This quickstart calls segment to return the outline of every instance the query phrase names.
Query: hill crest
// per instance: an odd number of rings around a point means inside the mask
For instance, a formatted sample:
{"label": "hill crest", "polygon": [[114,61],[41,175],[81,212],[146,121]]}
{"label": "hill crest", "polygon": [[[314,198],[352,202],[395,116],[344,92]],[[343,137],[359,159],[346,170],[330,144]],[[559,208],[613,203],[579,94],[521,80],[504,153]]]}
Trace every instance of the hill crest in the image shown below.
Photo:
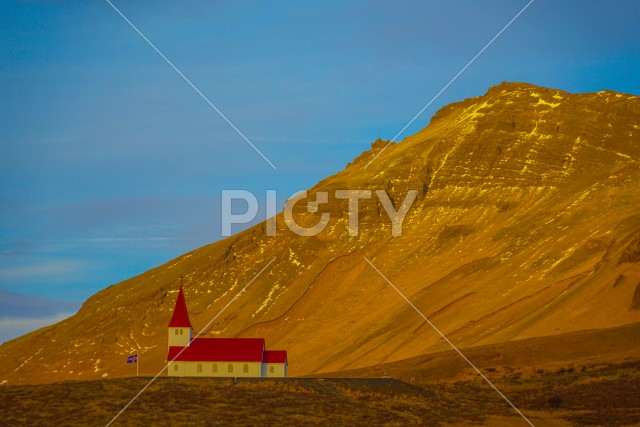
{"label": "hill crest", "polygon": [[[640,211],[640,98],[608,91],[586,94],[574,94],[521,83],[504,83],[490,88],[486,94],[440,108],[427,127],[397,144],[390,144],[367,169],[363,166],[388,144],[380,139],[342,171],[323,180],[308,191],[311,199],[319,191],[328,191],[330,200],[316,214],[305,212],[303,203],[293,212],[301,224],[313,224],[324,211],[332,216],[326,230],[314,237],[299,237],[285,227],[281,213],[277,217],[278,235],[267,237],[262,223],[226,239],[188,253],[152,270],[106,289],[89,298],[74,317],[1,345],[0,383],[24,383],[130,375],[124,362],[126,354],[139,353],[146,369],[155,374],[163,365],[166,354],[166,328],[182,274],[194,329],[199,330],[274,256],[275,261],[207,332],[208,336],[264,337],[269,346],[289,349],[291,375],[305,375],[366,367],[444,350],[448,348],[363,260],[363,255],[372,260],[454,343],[462,348],[589,329],[602,329],[640,321],[635,295],[640,293]],[[403,236],[392,238],[387,215],[377,199],[360,200],[360,236],[347,236],[347,201],[333,197],[336,189],[383,189],[396,204],[412,188],[420,193],[403,224]]]}

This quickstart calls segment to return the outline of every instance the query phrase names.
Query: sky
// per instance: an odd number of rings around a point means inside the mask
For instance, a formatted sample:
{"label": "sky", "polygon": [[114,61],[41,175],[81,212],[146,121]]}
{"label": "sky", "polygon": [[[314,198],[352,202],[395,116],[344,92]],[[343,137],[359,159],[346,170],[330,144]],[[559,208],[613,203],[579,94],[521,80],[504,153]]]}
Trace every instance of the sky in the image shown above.
{"label": "sky", "polygon": [[[263,198],[267,190],[276,190],[280,201],[340,170],[378,138],[391,139],[529,2],[520,0],[378,1],[193,1],[169,2],[112,0],[113,4],[277,167],[273,169],[105,1],[4,1],[0,2],[0,310],[0,342],[59,319],[75,311],[86,298],[104,288],[166,262],[183,253],[221,238],[220,205],[222,189],[245,189]],[[502,81],[521,81],[573,92],[611,90],[640,95],[640,4],[636,0],[588,1],[537,0],[467,68],[399,138],[421,130],[441,106],[481,94]]]}

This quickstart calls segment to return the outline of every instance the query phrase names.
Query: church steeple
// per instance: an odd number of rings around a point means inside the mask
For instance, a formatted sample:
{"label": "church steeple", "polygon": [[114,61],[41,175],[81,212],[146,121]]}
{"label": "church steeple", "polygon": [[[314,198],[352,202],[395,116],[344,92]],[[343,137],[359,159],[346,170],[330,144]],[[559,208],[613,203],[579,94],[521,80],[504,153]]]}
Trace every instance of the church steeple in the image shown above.
{"label": "church steeple", "polygon": [[181,284],[172,317],[168,325],[168,347],[184,347],[189,346],[192,338],[192,326],[189,317],[183,290],[182,284]]}
{"label": "church steeple", "polygon": [[171,327],[185,327],[192,328],[189,317],[185,299],[182,286],[181,284],[176,302],[172,318],[168,326]]}

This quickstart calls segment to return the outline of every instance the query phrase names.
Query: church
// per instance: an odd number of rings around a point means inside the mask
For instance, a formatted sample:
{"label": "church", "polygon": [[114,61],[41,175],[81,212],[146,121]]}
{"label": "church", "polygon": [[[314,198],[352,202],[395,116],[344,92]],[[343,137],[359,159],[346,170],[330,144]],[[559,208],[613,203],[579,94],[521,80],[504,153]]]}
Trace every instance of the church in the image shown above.
{"label": "church", "polygon": [[227,377],[286,377],[288,361],[286,351],[266,350],[264,338],[192,338],[193,332],[182,287],[181,285],[173,314],[168,326],[168,376]]}

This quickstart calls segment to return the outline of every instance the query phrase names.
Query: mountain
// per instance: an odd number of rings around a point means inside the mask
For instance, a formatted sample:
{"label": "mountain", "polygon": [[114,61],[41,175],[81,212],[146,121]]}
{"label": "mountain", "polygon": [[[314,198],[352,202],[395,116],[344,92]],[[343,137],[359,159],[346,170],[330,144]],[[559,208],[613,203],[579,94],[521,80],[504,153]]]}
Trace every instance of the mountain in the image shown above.
{"label": "mountain", "polygon": [[[166,358],[166,327],[172,312],[182,274],[192,322],[199,331],[265,266],[275,260],[203,335],[225,337],[264,337],[269,348],[289,350],[289,374],[296,376],[357,369],[451,349],[366,261],[365,256],[460,348],[491,345],[586,330],[602,330],[640,322],[640,97],[609,91],[573,94],[522,83],[504,83],[489,89],[485,95],[448,105],[435,114],[426,128],[396,144],[378,140],[342,171],[317,183],[308,193],[312,201],[318,191],[328,191],[328,203],[318,205],[318,213],[307,213],[303,202],[295,206],[294,215],[300,224],[314,224],[323,212],[332,215],[327,228],[316,236],[299,236],[287,229],[281,213],[277,217],[277,236],[267,236],[264,222],[234,236],[190,252],[143,274],[107,288],[88,299],[75,316],[0,346],[0,383],[29,383],[133,375],[133,368],[125,363],[125,355],[139,352],[141,375],[159,372]],[[334,197],[337,189],[385,190],[398,207],[410,189],[419,193],[404,221],[402,236],[392,237],[390,220],[378,196],[360,200],[360,235],[348,236],[348,201]]]}

